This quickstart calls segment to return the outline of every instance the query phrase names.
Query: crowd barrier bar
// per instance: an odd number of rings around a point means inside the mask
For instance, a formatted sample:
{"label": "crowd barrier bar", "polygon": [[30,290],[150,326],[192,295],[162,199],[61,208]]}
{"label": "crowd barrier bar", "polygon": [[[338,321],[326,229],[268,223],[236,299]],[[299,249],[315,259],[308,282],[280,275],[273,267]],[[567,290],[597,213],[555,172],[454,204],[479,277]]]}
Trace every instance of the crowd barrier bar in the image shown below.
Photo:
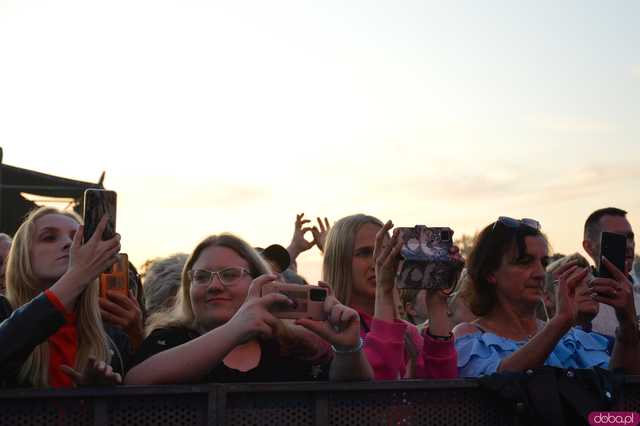
{"label": "crowd barrier bar", "polygon": [[[515,419],[501,408],[493,394],[481,389],[475,380],[456,379],[452,380],[412,380],[360,383],[287,382],[283,383],[180,385],[162,386],[127,386],[57,390],[12,389],[0,391],[0,426],[88,426],[173,425],[177,426],[206,425],[242,426],[247,425],[334,425],[338,426],[357,425],[487,425],[496,426],[517,424]],[[627,376],[623,397],[617,406],[620,411],[640,411],[640,376]]]}

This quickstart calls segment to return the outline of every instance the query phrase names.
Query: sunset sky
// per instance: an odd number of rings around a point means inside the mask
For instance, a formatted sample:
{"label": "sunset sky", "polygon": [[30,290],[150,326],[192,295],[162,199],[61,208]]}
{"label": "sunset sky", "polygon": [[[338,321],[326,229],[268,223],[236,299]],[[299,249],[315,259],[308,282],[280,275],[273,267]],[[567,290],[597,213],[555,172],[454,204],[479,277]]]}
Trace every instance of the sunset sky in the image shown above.
{"label": "sunset sky", "polygon": [[[472,233],[502,215],[539,219],[555,250],[566,253],[580,249],[583,221],[592,210],[611,205],[626,209],[637,233],[640,228],[640,38],[638,1],[455,1],[176,1],[158,0],[66,1],[0,1],[0,140],[6,164],[91,182],[106,170],[105,186],[119,193],[118,230],[123,235],[123,248],[137,266],[148,258],[191,250],[206,234],[233,231],[255,245],[288,244],[297,212],[336,219],[359,211],[402,225],[452,226],[457,234]],[[301,274],[318,280],[321,259],[316,248],[301,257]]]}

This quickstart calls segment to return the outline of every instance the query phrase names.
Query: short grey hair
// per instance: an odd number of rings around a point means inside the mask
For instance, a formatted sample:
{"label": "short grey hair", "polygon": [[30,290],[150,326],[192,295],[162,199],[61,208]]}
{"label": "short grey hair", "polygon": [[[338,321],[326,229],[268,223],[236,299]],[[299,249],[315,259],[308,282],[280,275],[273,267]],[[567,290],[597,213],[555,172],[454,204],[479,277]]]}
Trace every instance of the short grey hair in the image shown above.
{"label": "short grey hair", "polygon": [[188,257],[186,253],[177,253],[164,258],[160,258],[154,259],[148,268],[144,276],[143,283],[143,288],[147,313],[150,314],[168,308],[173,304],[170,300],[176,296],[181,284],[181,274]]}

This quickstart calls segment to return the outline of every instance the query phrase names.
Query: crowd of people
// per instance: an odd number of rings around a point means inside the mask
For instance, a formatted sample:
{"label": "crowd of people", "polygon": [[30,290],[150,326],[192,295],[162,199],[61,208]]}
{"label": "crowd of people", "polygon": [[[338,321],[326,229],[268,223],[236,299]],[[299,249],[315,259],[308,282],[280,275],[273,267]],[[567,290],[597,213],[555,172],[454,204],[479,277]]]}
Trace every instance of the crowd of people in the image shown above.
{"label": "crowd of people", "polygon": [[[595,211],[585,220],[583,246],[594,267],[582,255],[554,256],[539,221],[501,217],[480,231],[466,260],[452,244],[448,256],[466,264],[461,273],[451,277],[448,288],[397,288],[396,282],[403,260],[401,231],[391,222],[360,213],[334,221],[318,218],[316,227],[302,214],[297,215],[291,242],[286,248],[276,244],[262,249],[229,232],[206,236],[192,251],[149,261],[138,271],[130,264],[127,294],[111,291],[99,296],[98,277],[119,260],[120,235],[103,241],[101,237],[108,218],[103,218],[92,237],[84,239],[82,220],[77,214],[42,206],[29,214],[13,236],[0,234],[0,383],[2,387],[66,388],[82,385],[165,384],[216,382],[303,381],[317,380],[352,381],[478,377],[498,372],[517,372],[547,365],[562,368],[607,368],[633,374],[640,373],[640,333],[636,308],[640,294],[640,283],[632,275],[635,246],[633,231],[624,210],[609,207]],[[309,284],[295,262],[300,254],[317,246],[323,255],[322,280],[316,285],[326,292],[321,304],[322,318],[284,319],[277,313],[297,306],[290,293],[261,291],[274,283]],[[622,271],[602,255],[601,232],[621,233],[626,239],[625,265]],[[596,272],[599,266],[609,271],[610,278]]]}

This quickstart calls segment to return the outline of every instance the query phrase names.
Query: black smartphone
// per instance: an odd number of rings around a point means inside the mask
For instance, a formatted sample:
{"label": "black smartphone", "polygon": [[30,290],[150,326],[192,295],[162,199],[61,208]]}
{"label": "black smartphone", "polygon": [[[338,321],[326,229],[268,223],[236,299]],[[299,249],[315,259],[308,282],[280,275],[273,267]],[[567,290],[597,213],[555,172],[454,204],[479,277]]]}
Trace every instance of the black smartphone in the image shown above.
{"label": "black smartphone", "polygon": [[[600,254],[605,257],[617,267],[618,269],[624,273],[625,269],[626,236],[621,234],[606,232],[602,232],[600,247]],[[600,261],[598,267],[598,277],[613,278],[604,264],[604,262]]]}
{"label": "black smartphone", "polygon": [[84,223],[84,242],[88,241],[94,233],[100,221],[106,213],[108,216],[108,221],[102,236],[102,240],[107,240],[113,238],[116,232],[116,220],[117,192],[100,189],[87,189],[84,193],[83,217]]}

